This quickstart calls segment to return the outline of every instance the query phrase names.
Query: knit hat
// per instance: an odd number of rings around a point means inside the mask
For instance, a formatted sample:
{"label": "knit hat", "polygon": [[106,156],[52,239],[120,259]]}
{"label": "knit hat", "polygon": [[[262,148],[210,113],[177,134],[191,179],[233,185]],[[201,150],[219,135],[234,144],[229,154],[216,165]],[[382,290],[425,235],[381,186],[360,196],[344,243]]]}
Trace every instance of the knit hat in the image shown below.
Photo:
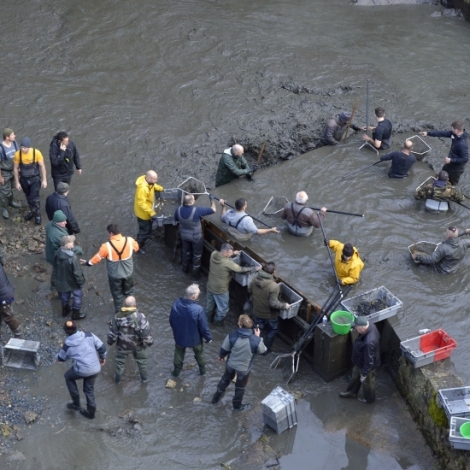
{"label": "knit hat", "polygon": [[448,182],[449,180],[449,176],[447,172],[443,170],[439,173],[438,178],[440,180]]}
{"label": "knit hat", "polygon": [[351,112],[342,112],[339,116],[339,120],[344,123],[348,122],[352,115]]}
{"label": "knit hat", "polygon": [[64,324],[63,328],[65,333],[69,336],[75,334],[77,331],[77,325],[75,321],[71,320],[67,320]]}
{"label": "knit hat", "polygon": [[62,210],[58,210],[54,212],[53,219],[54,222],[63,222],[67,220],[67,218],[63,211]]}
{"label": "knit hat", "polygon": [[27,149],[31,148],[31,139],[29,137],[25,137],[21,140],[20,145],[20,147],[29,148]]}
{"label": "knit hat", "polygon": [[64,246],[70,243],[75,241],[75,235],[71,235],[67,236],[63,236],[61,239],[61,246]]}
{"label": "knit hat", "polygon": [[349,243],[346,243],[343,248],[343,250],[342,252],[345,257],[349,257],[353,255],[354,254],[354,250],[353,246]]}
{"label": "knit hat", "polygon": [[57,187],[56,192],[59,194],[63,194],[69,191],[70,186],[66,183],[65,182],[61,182],[57,184]]}
{"label": "knit hat", "polygon": [[9,136],[13,133],[15,132],[12,129],[8,128],[4,128],[3,133],[3,137],[4,139]]}
{"label": "knit hat", "polygon": [[367,326],[368,322],[367,318],[363,316],[357,316],[351,325],[354,327],[359,326],[359,327],[363,327]]}

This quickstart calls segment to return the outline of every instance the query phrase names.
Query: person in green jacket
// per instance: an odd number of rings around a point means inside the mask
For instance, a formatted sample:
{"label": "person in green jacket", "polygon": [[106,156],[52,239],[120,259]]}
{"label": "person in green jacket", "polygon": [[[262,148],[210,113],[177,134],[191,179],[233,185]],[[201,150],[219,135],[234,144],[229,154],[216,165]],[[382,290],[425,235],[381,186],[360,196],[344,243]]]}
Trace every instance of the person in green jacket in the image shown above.
{"label": "person in green jacket", "polygon": [[243,156],[244,150],[243,146],[236,144],[235,145],[224,150],[223,154],[219,161],[218,169],[217,169],[215,186],[218,187],[229,183],[239,177],[246,174],[248,179],[251,179],[252,173],[258,169],[256,165],[251,169],[246,160]]}
{"label": "person in green jacket", "polygon": [[[54,256],[54,262],[53,269],[55,274],[56,284],[56,288],[60,295],[62,304],[62,314],[64,317],[72,313],[72,320],[79,320],[85,318],[87,314],[80,312],[82,304],[83,293],[82,289],[86,282],[79,259],[77,257],[73,251],[74,247],[75,235],[68,235],[62,237],[60,242],[61,246]],[[73,297],[73,303],[70,307],[70,298]]]}
{"label": "person in green jacket", "polygon": [[227,243],[223,243],[219,251],[214,250],[211,255],[209,272],[206,295],[206,311],[208,320],[216,326],[223,326],[225,317],[228,311],[229,297],[229,286],[233,272],[240,273],[259,271],[261,267],[250,266],[246,267],[242,267],[230,259],[233,255],[238,255],[239,251],[234,251],[232,246]]}
{"label": "person in green jacket", "polygon": [[280,310],[289,309],[290,305],[288,303],[279,301],[280,287],[274,280],[274,274],[276,266],[274,262],[267,262],[254,278],[248,288],[248,292],[253,296],[253,321],[256,326],[267,333],[264,343],[267,349],[262,355],[268,354],[273,344],[279,328],[279,322]]}

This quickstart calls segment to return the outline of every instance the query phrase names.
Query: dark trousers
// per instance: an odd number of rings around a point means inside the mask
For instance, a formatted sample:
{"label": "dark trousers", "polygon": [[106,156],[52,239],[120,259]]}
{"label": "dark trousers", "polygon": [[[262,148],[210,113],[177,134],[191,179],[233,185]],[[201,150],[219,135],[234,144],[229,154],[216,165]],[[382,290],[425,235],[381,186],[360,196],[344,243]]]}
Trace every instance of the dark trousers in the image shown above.
{"label": "dark trousers", "polygon": [[115,356],[115,373],[120,377],[123,373],[127,359],[130,356],[134,357],[135,361],[137,364],[141,377],[143,380],[148,378],[147,359],[148,361],[148,352],[147,348],[142,348],[142,349],[127,353],[116,351]]}
{"label": "dark trousers", "polygon": [[31,212],[39,213],[40,205],[40,196],[39,194],[41,186],[41,180],[39,176],[35,177],[29,178],[20,177],[20,184],[25,195]]}
{"label": "dark trousers", "polygon": [[20,325],[20,323],[15,317],[14,319],[11,303],[0,303],[0,320],[3,320],[9,327],[11,331],[17,330]]}
{"label": "dark trousers", "polygon": [[232,401],[234,408],[239,408],[242,404],[244,393],[249,380],[250,370],[242,372],[238,371],[226,364],[226,368],[224,373],[216,389],[221,393],[225,392],[226,388],[228,387],[235,376],[236,373],[237,375],[235,386],[235,393],[234,397]]}
{"label": "dark trousers", "polygon": [[61,182],[63,182],[69,184],[71,183],[72,175],[73,174],[69,174],[67,175],[63,175],[59,176],[53,175],[52,176],[53,181],[55,190],[57,190],[57,185]]}
{"label": "dark trousers", "polygon": [[[364,399],[369,403],[375,402],[375,370],[371,370],[367,376],[366,380],[362,383],[363,387]],[[357,395],[359,392],[361,385],[360,379],[361,371],[360,367],[354,366],[351,379],[349,383],[346,391],[353,393]]]}
{"label": "dark trousers", "polygon": [[199,270],[201,265],[201,260],[203,249],[204,243],[204,239],[202,236],[199,241],[195,242],[190,241],[182,240],[182,260],[183,270],[187,271],[188,267],[192,259],[193,270]]}
{"label": "dark trousers", "polygon": [[[204,353],[204,345],[202,341],[200,344],[195,346],[191,348],[194,353],[194,357],[200,369],[205,372],[206,359]],[[185,355],[186,348],[184,348],[175,344],[174,359],[174,365],[175,371],[179,373],[183,367],[183,363]]]}
{"label": "dark trousers", "polygon": [[117,279],[108,277],[109,286],[113,300],[116,313],[120,313],[124,298],[134,294],[134,279],[132,275],[128,278],[123,278]]}
{"label": "dark trousers", "polygon": [[64,375],[67,387],[69,392],[72,399],[79,397],[79,393],[76,381],[83,379],[83,391],[85,395],[87,404],[87,408],[91,408],[96,409],[96,406],[94,394],[94,385],[98,374],[93,375],[88,377],[83,377],[78,375],[71,367]]}
{"label": "dark trousers", "polygon": [[279,328],[279,317],[271,319],[264,319],[254,316],[253,317],[253,322],[255,326],[259,325],[260,330],[266,332],[264,343],[269,350],[273,344]]}
{"label": "dark trousers", "polygon": [[138,233],[136,239],[138,243],[140,248],[142,248],[145,244],[147,240],[151,237],[152,233],[152,220],[144,220],[137,217],[138,225]]}
{"label": "dark trousers", "polygon": [[461,176],[464,172],[464,168],[460,168],[456,169],[452,164],[444,164],[443,168],[442,166],[442,171],[446,171],[448,173],[449,177],[449,182],[454,186],[458,184]]}

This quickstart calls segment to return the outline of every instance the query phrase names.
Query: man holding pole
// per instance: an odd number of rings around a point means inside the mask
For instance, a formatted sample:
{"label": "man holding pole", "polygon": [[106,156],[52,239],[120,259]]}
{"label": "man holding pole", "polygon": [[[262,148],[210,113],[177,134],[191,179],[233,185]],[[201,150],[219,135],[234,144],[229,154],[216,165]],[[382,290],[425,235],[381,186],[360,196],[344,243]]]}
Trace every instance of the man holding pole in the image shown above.
{"label": "man holding pole", "polygon": [[359,280],[361,272],[364,266],[364,262],[360,259],[358,250],[349,243],[344,244],[336,240],[324,240],[325,245],[332,249],[335,254],[335,259],[334,263],[337,276],[342,285],[348,285],[355,284]]}
{"label": "man holding pole", "polygon": [[248,179],[251,179],[253,173],[259,168],[256,164],[251,169],[243,155],[244,151],[243,146],[236,144],[231,147],[224,150],[223,154],[219,161],[218,169],[217,169],[215,186],[218,187],[227,184],[241,176],[246,175]]}
{"label": "man holding pole", "polygon": [[367,142],[372,145],[375,149],[382,150],[389,149],[391,145],[392,124],[389,120],[385,118],[385,110],[381,107],[377,107],[375,110],[375,115],[378,122],[377,127],[370,126],[368,129],[372,131],[372,138],[366,134],[363,135],[363,140]]}
{"label": "man holding pole", "polygon": [[[343,134],[347,127],[349,121],[351,120],[352,114],[351,112],[343,112],[328,120],[326,125],[324,129],[320,138],[320,141],[315,148],[318,148],[329,145],[338,145],[342,138]],[[350,126],[356,132],[362,129],[351,123]]]}

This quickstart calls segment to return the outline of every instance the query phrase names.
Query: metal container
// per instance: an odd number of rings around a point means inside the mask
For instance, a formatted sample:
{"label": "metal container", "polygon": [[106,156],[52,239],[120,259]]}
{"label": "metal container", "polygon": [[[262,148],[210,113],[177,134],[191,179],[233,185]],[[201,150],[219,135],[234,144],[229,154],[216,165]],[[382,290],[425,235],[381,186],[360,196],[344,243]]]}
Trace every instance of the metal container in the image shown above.
{"label": "metal container", "polygon": [[444,330],[439,329],[429,333],[401,342],[400,347],[406,357],[414,366],[415,369],[450,357],[457,344],[455,340],[448,335]]}
{"label": "metal container", "polygon": [[367,315],[364,315],[367,320],[371,323],[375,323],[395,315],[399,309],[403,306],[403,303],[387,289],[383,286],[380,287],[341,302],[342,306],[356,317],[360,315],[361,311],[361,306],[368,304],[373,305],[374,302],[384,302],[387,307],[383,309]]}
{"label": "metal container", "polygon": [[[241,251],[239,255],[232,258],[232,260],[238,264],[243,267],[251,266],[256,267],[261,267],[261,264],[256,261],[243,251]],[[250,284],[253,278],[257,275],[257,270],[252,272],[244,273],[233,273],[233,277],[236,282],[243,286],[246,286]]]}
{"label": "metal container", "polygon": [[302,302],[303,298],[293,290],[282,282],[279,283],[280,289],[280,299],[290,304],[290,309],[284,309],[280,311],[280,318],[284,319],[288,319],[293,317],[297,315]]}
{"label": "metal container", "polygon": [[470,418],[470,386],[456,388],[444,389],[439,390],[437,397],[438,402],[444,410],[449,420],[454,416],[462,418]]}
{"label": "metal container", "polygon": [[279,434],[297,424],[297,415],[295,405],[295,399],[293,395],[287,392],[280,387],[276,387],[261,403],[264,423],[274,429],[278,435]]}
{"label": "metal container", "polygon": [[465,450],[470,450],[470,439],[463,437],[460,431],[460,427],[464,424],[470,422],[470,419],[463,418],[454,416],[450,418],[449,440],[451,445],[454,449]]}
{"label": "metal container", "polygon": [[39,352],[40,342],[12,338],[8,342],[1,350],[1,362],[3,366],[17,368],[33,370],[37,370],[40,362],[40,356]]}

